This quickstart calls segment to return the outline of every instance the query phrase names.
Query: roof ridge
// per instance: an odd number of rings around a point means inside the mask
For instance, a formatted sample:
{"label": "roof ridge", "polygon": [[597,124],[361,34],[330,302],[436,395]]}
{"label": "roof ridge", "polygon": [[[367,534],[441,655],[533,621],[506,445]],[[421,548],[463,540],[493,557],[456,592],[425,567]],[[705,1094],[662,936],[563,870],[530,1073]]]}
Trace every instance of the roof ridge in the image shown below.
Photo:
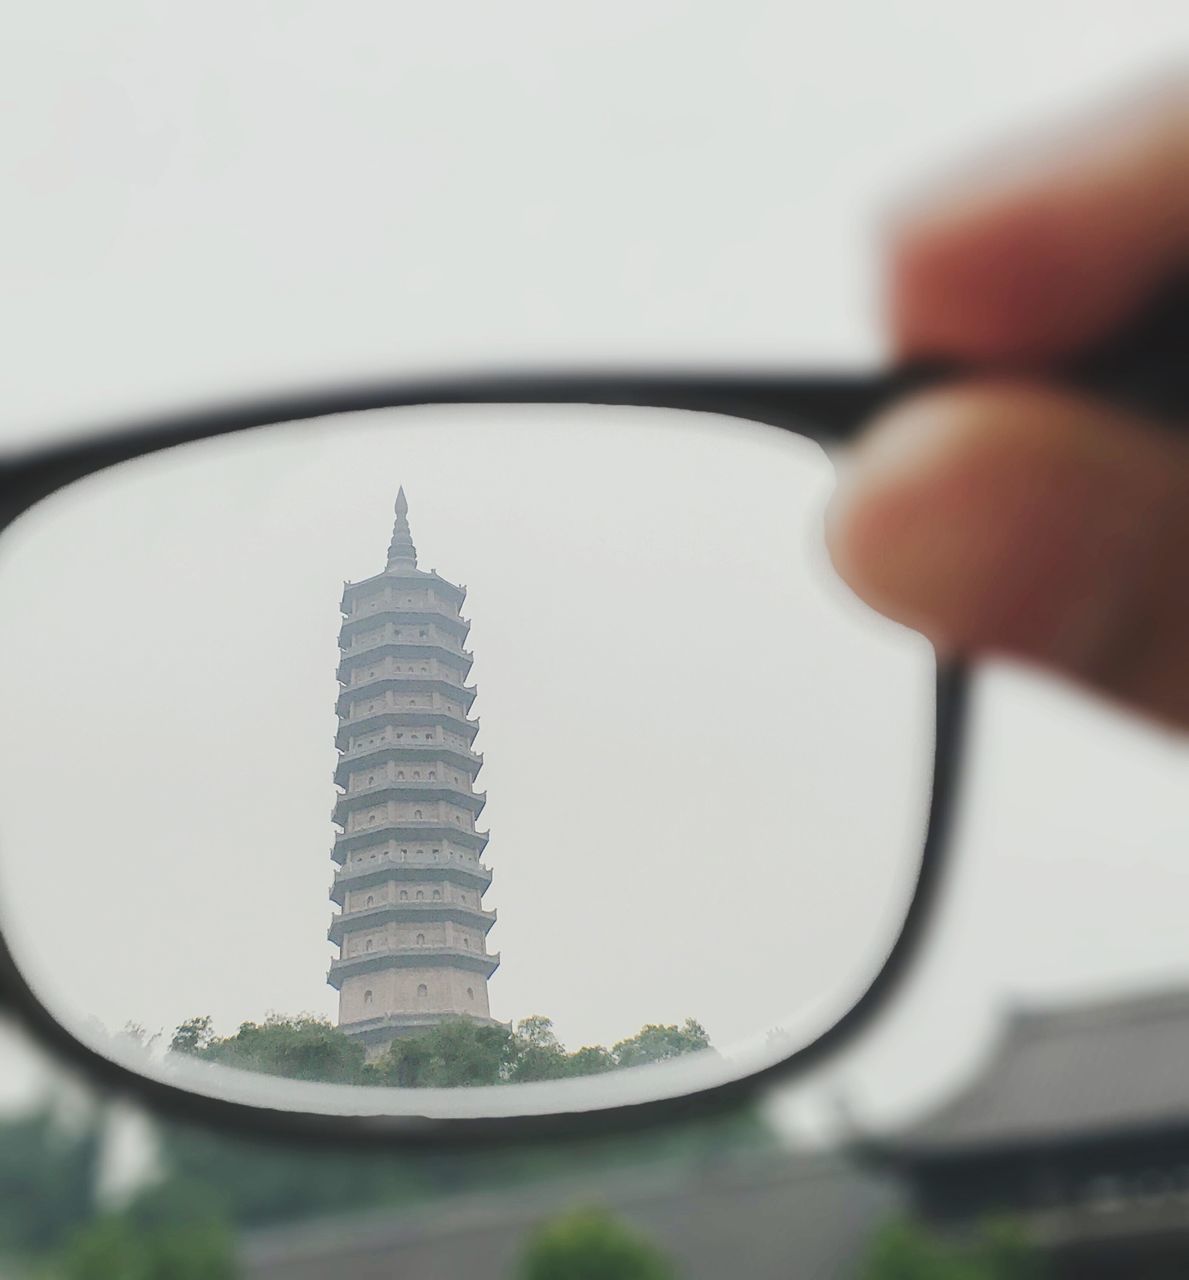
{"label": "roof ridge", "polygon": [[1014,1031],[1034,1035],[1040,1033],[1069,1032],[1089,1026],[1100,1026],[1109,1021],[1128,1023],[1160,1017],[1189,1016],[1189,985],[1182,983],[1129,991],[1120,990],[1108,996],[1034,1005],[1019,1005],[1009,1008],[1006,1028],[1009,1038]]}
{"label": "roof ridge", "polygon": [[679,1201],[702,1189],[724,1194],[778,1181],[805,1182],[843,1176],[867,1177],[837,1150],[778,1148],[735,1154],[721,1163],[660,1161],[644,1169],[618,1170],[621,1175],[609,1181],[606,1170],[578,1170],[547,1183],[527,1181],[500,1188],[481,1187],[456,1195],[438,1195],[399,1205],[372,1205],[353,1211],[332,1211],[308,1220],[262,1226],[246,1234],[245,1248],[253,1258],[287,1254],[296,1245],[339,1253],[344,1247],[343,1227],[350,1227],[349,1246],[371,1248],[378,1240],[408,1242],[433,1236],[446,1226],[456,1234],[485,1231],[494,1221],[526,1223],[542,1215],[583,1204],[613,1207]]}
{"label": "roof ridge", "polygon": [[[1013,1011],[991,1038],[976,1069],[941,1101],[900,1128],[895,1140],[907,1149],[914,1145],[1003,1144],[1014,1124],[1021,1134],[1090,1132],[1097,1129],[1148,1124],[1157,1116],[1189,1126],[1189,1082],[1166,1060],[1172,1043],[1175,1057],[1182,1057],[1189,1042],[1189,985],[1170,985],[1129,995],[1120,992],[1071,1005]],[[1112,1075],[1129,1063],[1139,1072],[1141,1093],[1128,1097]],[[1154,1060],[1148,1036],[1160,1047]],[[1036,1098],[1048,1097],[1039,1110]]]}

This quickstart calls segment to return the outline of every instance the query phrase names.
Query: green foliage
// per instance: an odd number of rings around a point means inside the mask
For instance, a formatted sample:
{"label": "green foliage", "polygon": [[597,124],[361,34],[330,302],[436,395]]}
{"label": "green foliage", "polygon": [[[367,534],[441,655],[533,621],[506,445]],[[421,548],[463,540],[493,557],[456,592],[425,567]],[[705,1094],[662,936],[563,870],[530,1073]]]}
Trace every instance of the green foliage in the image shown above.
{"label": "green foliage", "polygon": [[989,1223],[971,1240],[957,1241],[944,1240],[915,1222],[901,1221],[889,1225],[877,1236],[863,1272],[863,1280],[1044,1280],[1048,1273],[1043,1258],[1017,1225],[1005,1222]]}
{"label": "green foliage", "polygon": [[674,1267],[664,1254],[643,1237],[601,1210],[578,1210],[545,1225],[529,1243],[518,1273],[519,1280],[673,1280],[676,1274]]}
{"label": "green foliage", "polygon": [[[143,1267],[158,1266],[153,1260],[190,1236],[180,1229],[210,1223],[192,1249],[196,1257],[212,1257],[210,1276],[223,1276],[213,1244],[219,1221],[236,1230],[385,1206],[408,1207],[443,1195],[532,1182],[644,1163],[683,1168],[733,1150],[755,1150],[774,1141],[756,1111],[750,1110],[636,1134],[613,1134],[556,1146],[530,1144],[475,1152],[335,1149],[252,1139],[174,1123],[156,1125],[162,1179],[140,1191],[122,1216],[93,1220],[93,1185],[101,1118],[93,1117],[86,1128],[66,1131],[44,1119],[0,1122],[0,1253],[57,1263],[62,1242],[77,1232],[70,1244],[68,1280],[102,1276],[106,1258],[122,1251],[128,1260],[120,1280],[144,1280]],[[152,1240],[148,1261],[125,1238],[139,1232]],[[171,1272],[182,1280],[199,1277],[175,1263]],[[45,1274],[61,1280],[61,1268],[54,1264]]]}
{"label": "green foliage", "polygon": [[171,1041],[171,1049],[204,1059],[247,1070],[301,1080],[352,1083],[362,1081],[364,1066],[364,1048],[323,1018],[304,1015],[293,1017],[271,1015],[262,1023],[244,1022],[233,1036],[218,1039],[212,1033],[209,1016],[192,1018],[178,1027]]}
{"label": "green foliage", "polygon": [[[630,1138],[610,1139],[552,1153],[539,1148],[490,1152],[481,1158],[438,1152],[310,1152],[172,1125],[162,1127],[163,1162],[170,1176],[153,1194],[187,1200],[202,1197],[209,1212],[240,1225],[260,1225],[389,1203],[410,1203],[432,1196],[515,1179],[530,1180],[582,1164],[585,1168],[641,1158],[641,1142]],[[215,1037],[208,1017],[191,1018],[174,1033],[171,1048],[205,1059],[289,1077],[417,1086],[453,1087],[556,1078],[608,1070],[619,1065],[614,1054],[601,1046],[587,1046],[570,1055],[559,1042],[548,1017],[526,1017],[515,1029],[461,1018],[448,1020],[420,1035],[396,1039],[377,1063],[365,1064],[361,1045],[320,1019],[273,1017],[260,1024],[246,1022],[232,1037]],[[647,1139],[650,1158],[683,1160],[703,1150],[765,1141],[766,1133],[751,1115],[722,1124],[674,1129]],[[633,1061],[668,1059],[682,1046],[705,1047],[705,1033],[691,1019],[683,1027],[647,1028],[627,1042]]]}
{"label": "green foliage", "polygon": [[449,1020],[417,1036],[397,1039],[378,1062],[367,1068],[364,1078],[387,1084],[446,1087],[539,1081],[596,1074],[623,1067],[670,1060],[678,1056],[711,1047],[706,1032],[693,1018],[680,1025],[650,1025],[609,1050],[602,1046],[586,1046],[570,1054],[558,1040],[551,1019],[536,1014],[520,1021],[514,1029],[480,1024],[464,1018]]}
{"label": "green foliage", "polygon": [[582,1047],[569,1056],[569,1074],[573,1076],[583,1076],[597,1074],[614,1069],[618,1065],[612,1053],[601,1045]]}
{"label": "green foliage", "polygon": [[626,1067],[666,1061],[685,1054],[710,1049],[710,1041],[705,1029],[694,1019],[688,1017],[682,1025],[646,1025],[637,1035],[616,1044],[611,1052],[617,1066]]}
{"label": "green foliage", "polygon": [[510,1082],[522,1082],[558,1079],[572,1074],[570,1057],[556,1037],[551,1019],[537,1014],[521,1020],[516,1027],[507,1077]]}
{"label": "green foliage", "polygon": [[211,1017],[207,1014],[186,1020],[177,1028],[171,1040],[170,1049],[175,1052],[188,1053],[194,1055],[200,1054],[209,1047],[214,1037]]}
{"label": "green foliage", "polygon": [[1010,1220],[995,1220],[983,1225],[976,1247],[976,1256],[980,1259],[986,1275],[994,1280],[1009,1276],[1014,1280],[1046,1280],[1051,1272],[1043,1256],[1025,1230],[1017,1223]]}
{"label": "green foliage", "polygon": [[168,1220],[188,1202],[199,1204],[204,1212],[245,1227],[272,1225],[305,1217],[356,1211],[383,1204],[411,1204],[449,1189],[448,1159],[433,1152],[396,1152],[314,1148],[233,1136],[199,1127],[171,1124],[159,1126],[160,1158],[167,1175],[164,1181],[146,1191],[134,1207],[141,1220]]}
{"label": "green foliage", "polygon": [[91,1209],[99,1145],[98,1127],[91,1123],[71,1127],[58,1122],[48,1111],[44,1111],[5,1122],[0,1131],[0,1249],[17,1254],[55,1246]]}
{"label": "green foliage", "polygon": [[427,1033],[394,1041],[380,1061],[368,1071],[367,1077],[379,1083],[407,1086],[438,1086],[442,1087],[494,1085],[504,1081],[513,1052],[513,1034],[507,1027],[486,1025],[460,1018],[444,1022]]}
{"label": "green foliage", "polygon": [[585,1046],[570,1054],[556,1037],[551,1019],[537,1014],[521,1020],[514,1028],[481,1023],[463,1017],[450,1019],[418,1035],[397,1038],[376,1063],[367,1063],[363,1046],[321,1017],[271,1015],[262,1023],[244,1022],[232,1036],[216,1037],[208,1015],[189,1018],[176,1029],[170,1043],[171,1051],[248,1070],[296,1079],[412,1087],[452,1087],[521,1083],[597,1074],[619,1068],[663,1061],[711,1047],[706,1032],[693,1018],[680,1025],[648,1025],[610,1050],[600,1045]]}
{"label": "green foliage", "polygon": [[[158,1280],[223,1280],[234,1273],[227,1232],[386,1205],[407,1206],[448,1194],[645,1162],[684,1165],[730,1149],[761,1146],[772,1138],[753,1110],[638,1135],[610,1135],[554,1148],[530,1145],[475,1152],[334,1150],[253,1139],[170,1123],[156,1125],[162,1178],[140,1192],[121,1214],[94,1216],[94,1188],[105,1117],[100,1110],[73,1127],[57,1123],[48,1113],[0,1122],[0,1253],[46,1266],[54,1280]],[[244,1023],[233,1036],[217,1038],[208,1017],[196,1017],[176,1028],[171,1050],[287,1077],[449,1085],[552,1078],[611,1070],[619,1065],[615,1052],[588,1045],[571,1054],[559,1043],[549,1018],[532,1017],[512,1029],[460,1019],[444,1023],[424,1035],[399,1040],[379,1064],[364,1064],[361,1046],[321,1019],[271,1017],[262,1023]],[[633,1060],[672,1057],[674,1042],[704,1047],[696,1023],[680,1028],[646,1028],[630,1041]]]}
{"label": "green foliage", "polygon": [[906,1222],[896,1222],[883,1229],[876,1237],[863,1273],[863,1280],[965,1280],[969,1273],[957,1264],[951,1251],[916,1225]]}
{"label": "green foliage", "polygon": [[233,1280],[238,1274],[231,1235],[218,1221],[192,1221],[146,1227],[128,1213],[95,1219],[75,1234],[65,1248],[55,1271],[64,1280]]}

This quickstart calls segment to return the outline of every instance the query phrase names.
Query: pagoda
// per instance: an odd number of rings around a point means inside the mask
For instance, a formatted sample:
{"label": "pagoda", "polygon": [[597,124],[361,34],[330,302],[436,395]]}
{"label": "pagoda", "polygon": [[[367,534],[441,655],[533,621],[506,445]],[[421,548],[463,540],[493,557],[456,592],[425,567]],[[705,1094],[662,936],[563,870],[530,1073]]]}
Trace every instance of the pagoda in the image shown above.
{"label": "pagoda", "polygon": [[464,1017],[491,1024],[487,983],[500,962],[485,943],[497,914],[481,905],[492,875],[480,860],[489,835],[475,828],[486,799],[474,786],[483,759],[472,747],[480,724],[469,715],[477,691],[466,683],[473,656],[465,647],[470,624],[461,615],[466,589],[418,568],[403,487],[396,498],[394,530],[384,572],[344,587],[341,608],[336,784],[340,792],[331,816],[338,829],[331,854],[338,866],[330,897],[342,909],[334,914],[328,936],[339,949],[327,979],[339,993],[339,1027],[377,1055],[396,1037],[425,1030],[446,1019]]}

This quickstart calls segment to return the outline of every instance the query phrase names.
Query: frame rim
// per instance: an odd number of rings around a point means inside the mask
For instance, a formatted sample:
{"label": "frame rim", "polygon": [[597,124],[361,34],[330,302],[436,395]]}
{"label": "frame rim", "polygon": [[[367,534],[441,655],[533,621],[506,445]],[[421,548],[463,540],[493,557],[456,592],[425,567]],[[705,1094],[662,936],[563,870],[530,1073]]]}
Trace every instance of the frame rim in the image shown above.
{"label": "frame rim", "polygon": [[[196,1093],[121,1065],[76,1038],[32,992],[0,928],[0,1011],[10,1012],[39,1045],[102,1091],[128,1096],[161,1117],[274,1139],[338,1146],[477,1147],[510,1142],[572,1140],[716,1116],[736,1110],[774,1084],[804,1074],[857,1039],[902,988],[920,952],[940,894],[949,852],[949,835],[965,741],[968,681],[964,665],[938,661],[935,689],[935,730],[929,810],[912,896],[881,966],[843,1013],[808,1043],[763,1068],[692,1092],[593,1109],[479,1118],[338,1114],[280,1109]],[[874,409],[921,382],[918,373],[800,378],[768,374],[631,373],[496,374],[418,382],[357,383],[258,398],[171,415],[157,415],[133,425],[0,463],[0,534],[23,512],[62,487],[113,465],[178,445],[262,427],[362,410],[437,404],[494,403],[621,404],[715,413],[770,425],[826,444],[848,439]]]}

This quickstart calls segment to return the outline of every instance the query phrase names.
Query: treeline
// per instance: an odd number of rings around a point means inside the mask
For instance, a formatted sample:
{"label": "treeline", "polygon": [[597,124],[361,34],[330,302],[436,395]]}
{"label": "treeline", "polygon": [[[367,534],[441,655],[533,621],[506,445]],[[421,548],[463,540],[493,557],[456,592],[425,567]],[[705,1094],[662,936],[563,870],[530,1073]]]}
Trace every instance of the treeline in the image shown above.
{"label": "treeline", "polygon": [[[461,1151],[304,1148],[172,1124],[160,1125],[157,1175],[118,1210],[100,1209],[97,1197],[107,1104],[96,1102],[80,1116],[76,1102],[58,1116],[50,1108],[21,1117],[0,1117],[0,1273],[59,1280],[237,1280],[236,1234],[246,1229],[384,1206],[398,1213],[452,1194],[560,1179],[580,1170],[586,1180],[598,1171],[611,1180],[646,1163],[664,1162],[676,1176],[705,1169],[708,1160],[772,1146],[773,1139],[754,1112],[558,1146]],[[867,1280],[1041,1280],[1049,1274],[1035,1246],[1011,1222],[993,1222],[960,1239],[939,1236],[921,1224],[902,1218],[879,1231],[857,1276]],[[549,1280],[570,1277],[659,1280],[672,1274],[657,1249],[623,1226],[587,1210],[544,1225],[530,1243],[517,1280]]]}
{"label": "treeline", "polygon": [[[333,1147],[276,1142],[173,1122],[154,1122],[156,1173],[116,1210],[103,1208],[98,1192],[110,1103],[100,1095],[78,1112],[76,1101],[14,1118],[0,1115],[0,1271],[66,1280],[232,1280],[235,1237],[240,1231],[385,1206],[397,1212],[451,1195],[551,1181],[579,1174],[585,1179],[664,1165],[672,1172],[699,1168],[730,1153],[768,1149],[775,1138],[753,1108],[633,1133],[608,1133],[560,1144],[512,1143],[485,1149]],[[370,1079],[359,1046],[320,1018],[272,1018],[220,1038],[213,1033],[209,1019],[191,1019],[174,1034],[174,1050],[259,1071],[317,1079]],[[567,1075],[598,1062],[615,1066],[662,1060],[708,1043],[697,1023],[648,1028],[604,1051],[566,1051],[544,1019],[528,1019],[511,1031],[511,1048],[500,1057],[500,1078],[528,1079],[537,1070]],[[430,1051],[420,1071],[425,1082],[451,1074],[482,1082],[492,1057],[458,1058],[451,1049],[451,1023],[417,1039],[416,1055]],[[412,1038],[375,1070],[393,1069],[394,1055],[407,1067]],[[143,1043],[153,1039],[139,1027],[124,1032]]]}
{"label": "treeline", "polygon": [[594,1044],[570,1052],[558,1041],[550,1018],[532,1015],[511,1026],[482,1024],[465,1018],[450,1019],[427,1031],[395,1040],[377,1060],[366,1061],[364,1045],[320,1017],[271,1015],[262,1022],[245,1022],[229,1037],[216,1036],[209,1015],[188,1019],[174,1031],[170,1051],[248,1070],[295,1079],[335,1083],[437,1087],[493,1085],[586,1076],[629,1067],[661,1062],[711,1048],[706,1030],[691,1017],[679,1025],[648,1024],[636,1034],[609,1047]]}

